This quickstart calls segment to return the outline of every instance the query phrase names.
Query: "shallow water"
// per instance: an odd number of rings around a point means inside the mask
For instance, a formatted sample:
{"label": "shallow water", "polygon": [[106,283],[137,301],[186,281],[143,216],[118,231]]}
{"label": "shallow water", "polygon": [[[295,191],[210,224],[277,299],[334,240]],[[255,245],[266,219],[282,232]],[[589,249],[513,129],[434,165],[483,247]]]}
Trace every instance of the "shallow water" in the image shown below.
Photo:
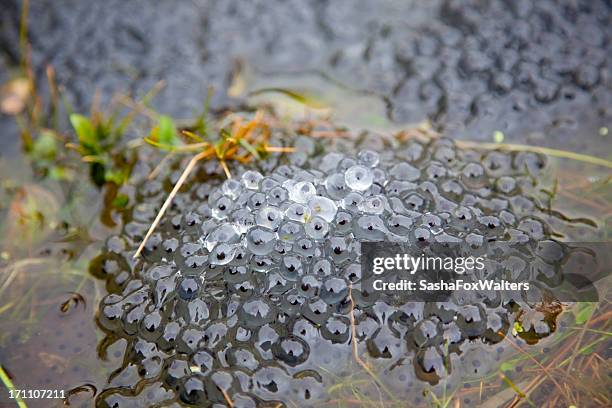
{"label": "shallow water", "polygon": [[[232,10],[235,5],[189,3],[172,16],[181,23],[176,48],[162,41],[151,43],[138,32],[143,26],[154,27],[156,39],[167,38],[167,27],[155,24],[160,13],[145,11],[146,24],[123,19],[131,12],[103,14],[102,24],[82,24],[80,17],[91,4],[66,7],[67,2],[54,2],[52,6],[42,3],[35,4],[34,16],[46,13],[48,5],[53,11],[31,28],[37,62],[57,62],[59,75],[93,78],[106,95],[127,87],[143,93],[160,73],[147,70],[152,61],[169,61],[159,70],[169,76],[169,90],[157,106],[182,115],[200,106],[206,79],[229,90],[231,96],[274,105],[281,116],[288,118],[329,118],[356,133],[365,129],[388,133],[412,125],[446,130],[446,136],[490,142],[499,122],[509,142],[518,141],[610,157],[610,136],[603,135],[609,117],[608,60],[603,49],[611,45],[608,32],[602,32],[607,15],[589,11],[574,28],[565,26],[572,13],[561,17],[552,12],[556,31],[547,34],[535,21],[530,22],[538,37],[532,54],[556,48],[566,29],[579,40],[569,47],[603,70],[595,85],[587,84],[591,70],[556,66],[554,80],[567,95],[555,92],[550,102],[545,92],[552,86],[538,69],[533,75],[542,93],[518,92],[521,113],[514,113],[512,95],[503,94],[487,100],[488,76],[476,74],[454,78],[460,70],[459,52],[439,43],[458,35],[467,43],[477,42],[480,50],[498,52],[485,40],[490,31],[504,39],[523,36],[521,27],[485,27],[472,35],[465,27],[473,16],[466,12],[455,22],[443,15],[443,24],[422,30],[443,13],[446,2],[418,3],[409,25],[394,17],[390,28],[380,27],[380,17],[399,15],[406,10],[390,1],[376,11],[344,4],[353,18],[346,22],[339,11],[311,6],[282,8],[275,12],[290,33],[278,36],[272,23],[255,46],[244,39],[254,35],[248,30],[251,8]],[[112,386],[134,383],[137,374],[132,370],[108,383],[109,376],[122,362],[124,340],[109,349],[105,361],[95,351],[103,337],[94,320],[101,297],[106,293],[105,284],[88,274],[88,264],[101,248],[106,237],[121,228],[110,229],[100,224],[101,198],[96,188],[84,182],[67,191],[55,183],[37,181],[18,146],[17,128],[2,117],[0,144],[0,221],[2,229],[0,268],[0,361],[17,387],[71,390],[85,386],[69,400],[76,405],[92,406],[92,384],[99,393]],[[542,184],[552,187],[556,178],[560,190],[552,205],[570,217],[585,217],[597,221],[597,230],[583,224],[558,223],[555,227],[569,239],[609,241],[612,194],[609,169],[564,159],[551,158]],[[356,364],[347,348],[338,348],[336,355],[318,355],[320,365],[334,370],[321,370],[330,398],[365,398],[377,401],[388,398]],[[406,384],[413,376],[412,364],[389,367],[376,361],[372,364],[392,389],[406,389],[406,398],[420,404],[431,400],[422,391],[429,388],[439,395],[445,390],[445,382],[434,387],[418,382]],[[471,371],[452,373],[473,385],[495,370],[512,347],[502,342],[493,356]],[[198,43],[204,36],[191,34],[189,26],[223,38],[227,29],[240,33],[224,47]],[[69,93],[83,111],[94,93],[89,79],[69,87]],[[526,13],[518,5],[516,11],[498,7],[478,11],[476,18],[512,22],[512,15]],[[120,60],[110,65],[90,63],[87,59],[97,52],[108,53],[121,47]],[[56,53],[57,44],[65,35],[64,26],[94,31],[74,36],[74,44]],[[560,329],[531,349],[552,353],[563,345],[554,343],[566,330]],[[308,109],[278,89],[299,91],[320,109]],[[450,76],[434,75],[432,67],[443,57],[450,58]],[[440,93],[453,89],[466,96],[442,106]],[[213,15],[238,14],[238,18],[199,22],[208,11]],[[234,70],[234,55],[247,56],[241,70]],[[163,399],[165,395],[149,395],[156,386],[141,393],[142,399]],[[375,27],[371,35],[363,36],[356,27]],[[28,401],[28,406],[50,406],[48,401]],[[329,39],[334,52],[318,52]],[[0,392],[0,406],[12,406]],[[108,46],[107,31],[113,32],[113,46]],[[295,34],[309,32],[304,42]],[[85,302],[71,300],[76,292]],[[319,64],[326,66],[324,70],[310,70]],[[10,41],[10,34],[3,32],[2,40]],[[292,20],[300,21],[299,30],[292,25]],[[296,57],[296,50],[311,50]],[[268,49],[277,50],[269,60]],[[521,374],[511,376],[519,383]],[[558,74],[568,68],[570,75]],[[467,361],[475,353],[467,351]],[[230,72],[233,80],[224,82]],[[487,399],[487,390],[479,398]],[[531,73],[528,65],[523,75]]]}
{"label": "shallow water", "polygon": [[[76,405],[90,406],[93,398],[91,384],[98,393],[109,387],[108,377],[121,363],[125,342],[120,342],[109,349],[106,361],[99,358],[95,348],[104,336],[94,322],[100,297],[105,293],[104,284],[88,274],[88,263],[100,249],[105,237],[120,228],[110,229],[100,224],[101,201],[95,187],[81,182],[70,191],[65,191],[53,182],[39,182],[32,176],[26,159],[20,154],[8,156],[6,152],[16,152],[15,144],[6,148],[0,158],[0,172],[2,176],[0,212],[3,230],[0,296],[0,361],[17,388],[21,387],[68,390],[85,386],[69,400]],[[552,158],[543,183],[550,185],[558,178],[560,193],[553,206],[572,217],[586,217],[597,221],[598,229],[578,224],[560,224],[568,238],[585,241],[609,239],[612,189],[606,179],[612,174],[606,169],[568,160]],[[397,128],[397,124],[389,124],[383,117],[384,108],[373,96],[352,93],[317,77],[307,76],[300,79],[253,80],[243,91],[274,87],[292,89],[305,89],[325,102],[325,110],[307,110],[301,105],[292,104],[284,95],[259,94],[253,101],[277,104],[287,115],[296,116],[296,110],[306,110],[309,117],[330,114],[334,120],[354,130],[375,128],[385,132]],[[346,398],[345,389],[358,387],[361,397],[374,400],[385,398],[365,373],[358,371],[349,351],[345,348],[332,356],[319,355],[321,367],[334,367],[332,371],[320,370],[327,384],[338,384],[328,389],[330,397]],[[454,372],[464,383],[479,382],[482,377],[495,371],[509,347],[503,342],[497,345],[496,355],[473,373]],[[390,367],[374,362],[374,366],[392,389],[404,388],[402,381],[412,378],[412,364]],[[445,390],[445,382],[433,387],[417,381],[409,386],[406,396],[416,403],[429,401],[422,391],[428,388],[438,394]],[[586,145],[610,146],[599,133],[590,132],[580,136]],[[564,330],[558,330],[556,334],[540,342],[536,349],[546,349]],[[112,386],[135,381],[129,373],[114,379]],[[50,406],[48,401],[32,401],[27,406]],[[85,302],[70,301],[72,293],[79,293]],[[67,311],[62,312],[62,304],[68,301]],[[0,404],[11,404],[7,399],[0,399]],[[149,395],[149,400],[165,397]],[[546,350],[553,353],[557,344]],[[352,376],[347,385],[346,375]],[[463,358],[470,358],[468,351]]]}

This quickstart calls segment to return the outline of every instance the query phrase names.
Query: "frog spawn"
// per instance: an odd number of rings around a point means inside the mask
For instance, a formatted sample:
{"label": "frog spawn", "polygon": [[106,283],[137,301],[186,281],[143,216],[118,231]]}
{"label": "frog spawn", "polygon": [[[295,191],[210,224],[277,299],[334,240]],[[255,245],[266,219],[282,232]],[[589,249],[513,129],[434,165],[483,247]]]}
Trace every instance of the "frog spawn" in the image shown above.
{"label": "frog spawn", "polygon": [[[351,357],[351,340],[349,286],[353,286],[357,340],[372,359],[411,362],[416,377],[433,385],[469,360],[473,370],[479,364],[463,357],[466,345],[479,349],[502,340],[516,315],[516,304],[500,302],[457,305],[450,303],[400,304],[383,294],[360,290],[359,242],[386,240],[424,245],[442,237],[453,237],[477,252],[489,239],[506,240],[517,237],[535,242],[549,236],[548,226],[535,215],[533,200],[527,195],[532,173],[540,171],[542,158],[534,155],[509,155],[493,152],[484,155],[456,149],[451,141],[440,139],[426,146],[412,141],[391,152],[360,151],[353,157],[334,152],[292,165],[292,155],[286,164],[276,164],[268,177],[247,168],[239,178],[220,182],[215,179],[194,183],[189,191],[179,194],[158,229],[147,243],[141,259],[135,263],[130,258],[165,196],[155,181],[146,181],[138,190],[147,197],[149,210],[134,209],[134,218],[125,223],[123,235],[110,239],[106,251],[91,265],[96,274],[105,278],[110,293],[100,304],[100,325],[110,333],[147,346],[127,351],[142,377],[160,380],[166,389],[186,404],[224,403],[223,389],[236,406],[255,406],[263,401],[280,401],[289,392],[305,404],[324,397],[325,385],[316,367],[336,368]],[[532,312],[529,328],[542,337],[554,330],[553,323]]]}

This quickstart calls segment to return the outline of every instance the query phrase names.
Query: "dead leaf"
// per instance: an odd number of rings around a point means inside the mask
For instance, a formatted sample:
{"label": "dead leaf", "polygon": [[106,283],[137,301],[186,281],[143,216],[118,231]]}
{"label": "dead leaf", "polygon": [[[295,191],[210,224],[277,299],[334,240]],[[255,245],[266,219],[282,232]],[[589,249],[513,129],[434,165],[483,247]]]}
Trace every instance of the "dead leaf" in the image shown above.
{"label": "dead leaf", "polygon": [[0,104],[0,111],[5,114],[10,115],[16,115],[22,112],[26,105],[28,97],[30,96],[31,90],[30,82],[25,78],[17,78],[10,81],[4,85],[0,93],[1,97]]}

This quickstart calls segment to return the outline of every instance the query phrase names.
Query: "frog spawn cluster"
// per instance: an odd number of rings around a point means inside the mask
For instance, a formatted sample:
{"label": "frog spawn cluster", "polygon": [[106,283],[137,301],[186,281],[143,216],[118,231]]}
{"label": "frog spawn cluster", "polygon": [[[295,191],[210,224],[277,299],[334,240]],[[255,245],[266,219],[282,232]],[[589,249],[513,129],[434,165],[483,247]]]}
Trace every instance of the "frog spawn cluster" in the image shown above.
{"label": "frog spawn cluster", "polygon": [[[545,163],[540,156],[529,153],[509,154],[498,152],[481,153],[457,149],[451,140],[439,139],[427,145],[411,142],[381,153],[365,149],[352,156],[332,152],[317,158],[302,152],[291,155],[286,163],[276,163],[267,177],[252,169],[243,171],[240,178],[220,182],[217,178],[192,185],[189,191],[176,197],[171,211],[147,243],[141,259],[134,263],[130,258],[165,196],[162,182],[148,181],[138,189],[143,202],[135,207],[122,236],[110,238],[106,251],[92,265],[107,278],[110,293],[100,304],[99,322],[106,331],[131,340],[126,353],[146,381],[159,381],[186,404],[224,403],[228,395],[236,406],[255,406],[265,401],[281,401],[290,393],[292,400],[308,404],[325,396],[319,366],[340,367],[350,358],[351,329],[349,287],[353,287],[357,340],[372,358],[396,361],[410,356],[410,373],[389,378],[404,378],[398,389],[405,389],[416,377],[434,384],[452,371],[480,372],[496,354],[476,352],[472,349],[501,341],[517,311],[513,302],[479,303],[457,306],[450,303],[398,303],[393,299],[360,291],[359,242],[388,240],[418,244],[447,236],[477,245],[489,239],[504,240],[519,237],[538,243],[549,235],[547,224],[533,216],[538,206],[525,192]],[[537,339],[545,336],[553,329],[536,310],[522,326]],[[120,406],[121,396],[111,390],[102,397],[104,404]],[[340,363],[333,356],[344,356]]]}

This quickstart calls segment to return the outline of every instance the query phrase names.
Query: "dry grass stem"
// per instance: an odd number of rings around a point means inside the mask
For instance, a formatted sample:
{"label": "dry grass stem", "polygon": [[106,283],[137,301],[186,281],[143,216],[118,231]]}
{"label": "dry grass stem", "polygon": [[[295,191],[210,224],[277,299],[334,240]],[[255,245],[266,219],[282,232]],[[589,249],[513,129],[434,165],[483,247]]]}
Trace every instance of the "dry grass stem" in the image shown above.
{"label": "dry grass stem", "polygon": [[199,160],[202,160],[210,155],[210,151],[204,151],[192,157],[170,194],[162,206],[155,219],[146,234],[144,238],[133,257],[136,258],[140,255],[147,241],[160,221],[175,195],[176,195],[195,166]]}

